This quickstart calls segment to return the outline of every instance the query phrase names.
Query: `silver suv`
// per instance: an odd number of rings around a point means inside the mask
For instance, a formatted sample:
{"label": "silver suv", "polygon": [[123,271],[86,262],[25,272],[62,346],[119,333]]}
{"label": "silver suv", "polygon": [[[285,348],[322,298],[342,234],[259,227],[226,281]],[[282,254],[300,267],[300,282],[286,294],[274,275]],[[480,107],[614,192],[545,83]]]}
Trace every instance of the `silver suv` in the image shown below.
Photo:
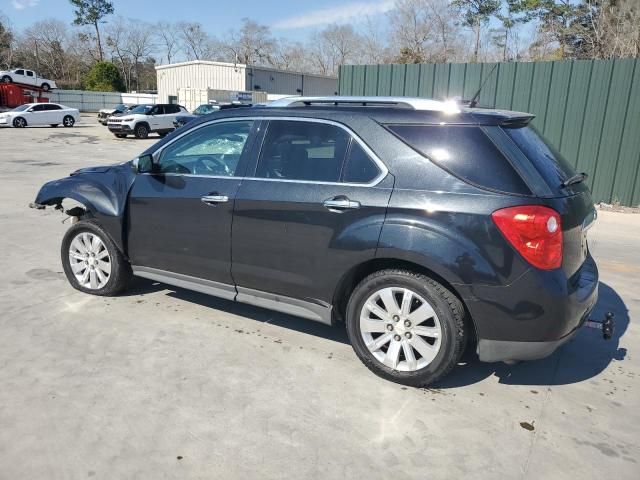
{"label": "silver suv", "polygon": [[143,139],[148,137],[149,133],[158,133],[162,138],[174,129],[173,121],[178,116],[189,112],[183,107],[173,104],[156,104],[154,105],[140,105],[132,109],[125,115],[110,117],[107,123],[109,129],[117,138],[124,138],[128,135],[134,135],[136,138]]}

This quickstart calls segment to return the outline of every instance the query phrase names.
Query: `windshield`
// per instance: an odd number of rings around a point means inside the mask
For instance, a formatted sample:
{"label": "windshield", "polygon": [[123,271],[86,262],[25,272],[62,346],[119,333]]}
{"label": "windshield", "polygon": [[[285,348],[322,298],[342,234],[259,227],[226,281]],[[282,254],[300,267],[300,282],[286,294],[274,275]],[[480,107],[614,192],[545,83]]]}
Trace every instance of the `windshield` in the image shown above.
{"label": "windshield", "polygon": [[26,111],[32,105],[28,104],[26,104],[15,108],[11,111],[17,112]]}
{"label": "windshield", "polygon": [[152,108],[152,106],[150,105],[138,105],[130,110],[129,113],[133,113],[138,114],[136,113],[144,114],[148,113]]}
{"label": "windshield", "polygon": [[204,104],[196,108],[193,113],[197,115],[202,115],[210,113],[216,111],[217,111],[221,108],[219,106]]}

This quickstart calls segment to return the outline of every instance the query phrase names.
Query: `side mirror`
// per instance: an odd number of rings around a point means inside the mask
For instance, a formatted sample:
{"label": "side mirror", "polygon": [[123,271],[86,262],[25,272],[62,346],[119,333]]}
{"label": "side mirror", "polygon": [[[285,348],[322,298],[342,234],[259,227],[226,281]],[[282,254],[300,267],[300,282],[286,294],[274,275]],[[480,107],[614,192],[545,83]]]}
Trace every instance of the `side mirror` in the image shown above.
{"label": "side mirror", "polygon": [[151,154],[146,154],[148,155],[143,155],[133,160],[132,165],[133,170],[137,173],[151,173],[154,169],[154,165],[153,158]]}

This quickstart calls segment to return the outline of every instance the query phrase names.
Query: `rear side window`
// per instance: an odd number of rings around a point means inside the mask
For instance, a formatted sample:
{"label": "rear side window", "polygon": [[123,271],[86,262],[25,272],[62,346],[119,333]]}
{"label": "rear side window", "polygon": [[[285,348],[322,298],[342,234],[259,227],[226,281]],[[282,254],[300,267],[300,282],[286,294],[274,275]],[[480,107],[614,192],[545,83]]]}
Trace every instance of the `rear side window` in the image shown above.
{"label": "rear side window", "polygon": [[561,184],[567,179],[575,174],[573,167],[560,154],[547,144],[541,136],[532,127],[523,127],[519,128],[503,128],[505,132],[513,141],[532,163],[548,185],[554,192],[561,188]]}
{"label": "rear side window", "polygon": [[269,124],[256,170],[256,177],[293,180],[335,182],[339,181],[350,137],[343,129],[333,125],[313,122],[272,120]]}
{"label": "rear side window", "polygon": [[472,126],[430,125],[388,125],[387,127],[407,144],[438,165],[454,175],[470,183],[480,187],[503,192],[518,194],[530,195],[531,191],[507,159],[479,127]]}

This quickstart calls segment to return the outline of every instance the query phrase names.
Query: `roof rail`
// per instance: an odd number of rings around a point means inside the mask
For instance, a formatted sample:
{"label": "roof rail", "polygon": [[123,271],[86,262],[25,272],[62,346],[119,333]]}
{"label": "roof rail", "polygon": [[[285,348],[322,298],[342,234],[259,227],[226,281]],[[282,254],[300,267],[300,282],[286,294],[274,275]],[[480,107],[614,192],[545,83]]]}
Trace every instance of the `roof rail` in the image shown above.
{"label": "roof rail", "polygon": [[342,96],[310,97],[292,96],[273,101],[267,104],[268,107],[274,107],[281,108],[311,106],[315,105],[322,106],[337,106],[344,105],[378,107],[393,107],[429,111],[437,111],[447,113],[460,113],[460,105],[454,101],[440,101],[436,100],[412,97],[370,96]]}

